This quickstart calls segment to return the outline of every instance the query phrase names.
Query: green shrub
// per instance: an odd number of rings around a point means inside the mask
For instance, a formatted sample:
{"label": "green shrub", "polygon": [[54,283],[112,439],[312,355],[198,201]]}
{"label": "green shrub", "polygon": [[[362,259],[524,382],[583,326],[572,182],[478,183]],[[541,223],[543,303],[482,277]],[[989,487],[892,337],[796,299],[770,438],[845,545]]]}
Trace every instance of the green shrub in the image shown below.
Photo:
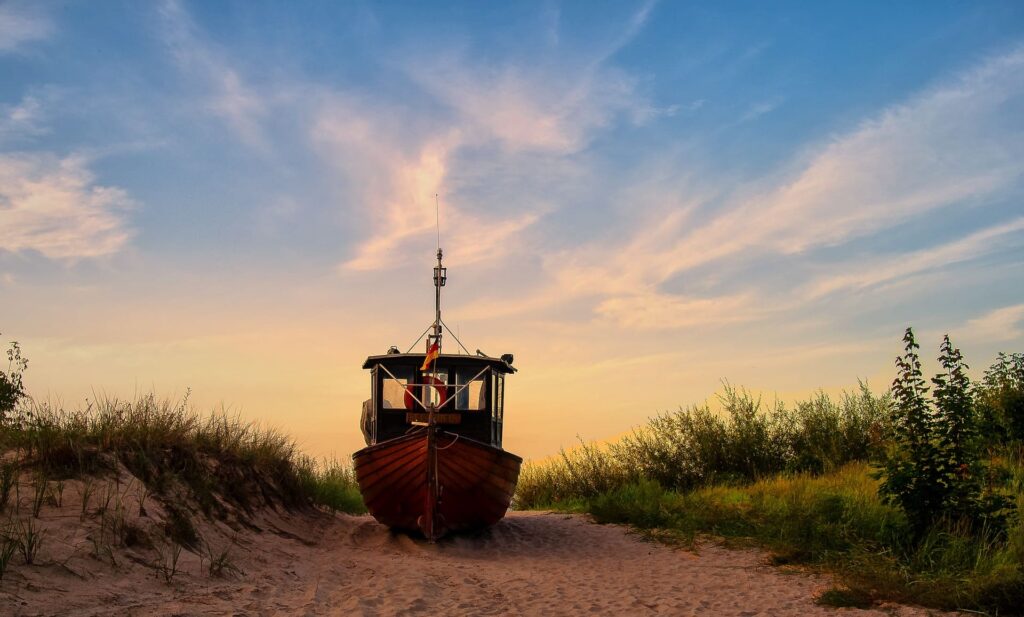
{"label": "green shrub", "polygon": [[603,446],[585,443],[550,460],[524,465],[516,495],[517,507],[567,506],[605,493],[623,485],[650,480],[667,489],[684,490],[721,483],[744,482],[784,471],[824,472],[857,460],[866,460],[886,432],[889,396],[875,397],[863,382],[856,393],[844,393],[837,403],[822,392],[790,409],[778,403],[770,408],[744,390],[727,385],[719,398],[723,413],[716,413],[707,404],[660,415],[621,439]]}
{"label": "green shrub", "polygon": [[335,511],[357,514],[367,512],[352,468],[335,460],[325,461],[319,463],[308,457],[301,457],[298,467],[304,492],[317,504]]}
{"label": "green shrub", "polygon": [[588,510],[600,523],[627,523],[642,529],[662,528],[671,527],[679,516],[674,514],[674,508],[669,499],[669,494],[665,492],[657,482],[646,480],[633,484],[629,484],[599,495],[589,502]]}
{"label": "green shrub", "polygon": [[8,367],[6,372],[0,370],[0,424],[4,423],[7,416],[25,396],[23,377],[24,372],[27,368],[28,360],[22,356],[20,347],[17,342],[12,341],[7,351]]}
{"label": "green shrub", "polygon": [[1007,354],[1000,352],[996,361],[985,373],[982,381],[978,386],[975,393],[983,436],[988,443],[1002,444],[1011,441],[1024,442],[1024,354],[1019,353]]}
{"label": "green shrub", "polygon": [[979,452],[974,400],[962,355],[951,343],[948,336],[944,337],[939,358],[943,371],[931,379],[935,387],[933,400],[926,398],[928,391],[922,376],[917,344],[911,327],[904,334],[905,351],[895,362],[899,371],[892,388],[895,403],[892,408],[891,442],[883,457],[881,494],[886,501],[900,506],[906,514],[915,538],[920,539],[941,519],[965,524],[974,529],[1002,530],[1014,505],[999,491],[983,482],[988,473]]}

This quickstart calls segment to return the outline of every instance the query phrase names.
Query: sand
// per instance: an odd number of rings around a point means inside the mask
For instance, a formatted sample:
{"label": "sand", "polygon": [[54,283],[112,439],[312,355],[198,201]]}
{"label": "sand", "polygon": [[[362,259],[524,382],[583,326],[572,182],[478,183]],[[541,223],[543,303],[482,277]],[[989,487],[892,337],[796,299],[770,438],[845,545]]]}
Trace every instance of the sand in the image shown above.
{"label": "sand", "polygon": [[141,544],[97,550],[98,517],[82,519],[71,488],[60,508],[47,506],[37,520],[48,532],[36,565],[15,565],[0,584],[0,615],[175,615],[537,615],[570,614],[621,615],[893,615],[927,615],[928,610],[891,606],[865,611],[817,606],[813,599],[832,584],[823,577],[785,571],[765,564],[766,554],[753,550],[732,550],[707,542],[693,552],[649,542],[619,526],[593,524],[580,516],[538,512],[514,512],[491,530],[474,535],[450,538],[433,545],[385,529],[369,517],[321,513],[262,512],[243,525],[231,521],[201,524],[203,543],[218,552],[228,549],[230,563],[241,572],[211,578],[208,560],[188,551],[181,552],[177,572],[169,581],[159,568],[169,564],[170,551],[155,538],[164,509],[147,501],[145,516],[137,516],[138,488],[127,485],[120,498],[127,516],[142,533]]}

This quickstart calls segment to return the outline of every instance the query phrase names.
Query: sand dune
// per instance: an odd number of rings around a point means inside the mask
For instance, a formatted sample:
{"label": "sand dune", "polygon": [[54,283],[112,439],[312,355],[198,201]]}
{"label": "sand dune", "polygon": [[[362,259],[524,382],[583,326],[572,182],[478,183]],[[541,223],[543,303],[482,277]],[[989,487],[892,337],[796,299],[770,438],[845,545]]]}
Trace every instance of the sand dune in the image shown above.
{"label": "sand dune", "polygon": [[[904,606],[868,611],[820,607],[813,600],[829,581],[805,574],[789,574],[764,564],[764,555],[754,550],[730,550],[706,543],[695,553],[646,542],[620,527],[595,525],[581,517],[550,513],[513,513],[489,532],[447,539],[433,545],[388,531],[366,516],[331,515],[317,512],[258,514],[243,526],[231,522],[203,523],[199,529],[206,545],[230,548],[230,562],[242,572],[225,578],[210,577],[208,561],[187,550],[181,553],[178,572],[168,583],[157,563],[168,555],[152,543],[116,549],[116,555],[97,556],[89,539],[97,529],[84,527],[74,509],[66,504],[39,519],[49,530],[40,565],[13,567],[0,585],[0,614],[19,616],[52,615],[253,615],[548,615],[552,614],[679,615],[819,615],[843,613],[921,615],[929,612]],[[158,520],[163,514],[155,503],[140,518]]]}

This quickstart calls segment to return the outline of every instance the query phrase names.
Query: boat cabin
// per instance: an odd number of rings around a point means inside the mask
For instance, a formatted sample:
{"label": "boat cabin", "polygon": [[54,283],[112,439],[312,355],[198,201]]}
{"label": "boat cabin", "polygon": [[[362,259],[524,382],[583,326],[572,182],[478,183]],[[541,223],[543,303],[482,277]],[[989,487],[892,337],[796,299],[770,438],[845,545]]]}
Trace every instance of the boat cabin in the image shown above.
{"label": "boat cabin", "polygon": [[362,367],[371,373],[371,398],[363,403],[361,427],[367,445],[372,445],[405,435],[412,427],[428,424],[430,411],[434,410],[434,421],[448,432],[501,448],[502,438],[505,375],[514,373],[511,354],[497,358],[481,355],[440,354],[427,371],[421,371],[426,353],[399,353],[395,350],[389,354],[369,356]]}

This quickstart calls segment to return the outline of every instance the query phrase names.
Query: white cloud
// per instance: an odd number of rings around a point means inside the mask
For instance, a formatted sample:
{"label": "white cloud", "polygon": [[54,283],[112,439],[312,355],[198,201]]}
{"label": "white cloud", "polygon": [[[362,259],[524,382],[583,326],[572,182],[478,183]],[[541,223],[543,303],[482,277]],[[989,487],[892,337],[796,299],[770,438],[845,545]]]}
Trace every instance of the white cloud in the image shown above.
{"label": "white cloud", "polygon": [[504,218],[489,216],[461,207],[447,198],[444,185],[453,152],[464,143],[464,133],[457,128],[417,134],[410,126],[397,126],[389,120],[404,115],[400,109],[369,105],[346,97],[332,97],[319,112],[311,136],[324,152],[324,157],[350,179],[350,189],[359,204],[356,209],[366,220],[353,223],[368,226],[372,231],[369,238],[358,247],[354,256],[341,265],[343,269],[360,271],[384,269],[401,264],[436,231],[434,194],[440,194],[442,224],[449,257],[460,265],[502,256],[504,242],[534,222],[538,214],[531,212]]}
{"label": "white cloud", "polygon": [[617,71],[603,71],[566,80],[558,77],[562,67],[550,74],[520,66],[491,67],[474,65],[461,59],[449,59],[430,65],[417,65],[410,73],[424,89],[457,111],[462,122],[481,139],[494,139],[512,150],[531,150],[561,154],[576,152],[586,146],[594,131],[608,126],[616,114],[637,110],[640,114],[645,108],[636,107],[632,80]]}
{"label": "white cloud", "polygon": [[508,149],[570,154],[586,147],[596,132],[610,125],[620,115],[637,124],[643,124],[661,116],[670,116],[678,111],[678,106],[658,108],[636,92],[637,80],[624,72],[608,65],[607,61],[636,37],[646,24],[655,2],[647,2],[629,18],[620,34],[588,56],[584,55],[574,61],[563,58],[553,61],[508,63],[500,65],[476,62],[459,55],[443,54],[410,63],[407,68],[408,75],[426,91],[458,112],[460,124],[475,141],[496,140]]}
{"label": "white cloud", "polygon": [[0,4],[0,52],[13,52],[28,43],[49,38],[54,31],[54,26],[50,19],[40,13],[28,4],[16,2],[5,4]]}
{"label": "white cloud", "polygon": [[999,342],[1010,341],[1024,338],[1024,304],[1018,304],[993,310],[968,322],[957,330],[957,339],[963,340]]}
{"label": "white cloud", "polygon": [[465,264],[501,257],[517,244],[512,240],[538,220],[550,205],[519,206],[515,215],[496,215],[475,204],[460,203],[451,192],[451,169],[460,152],[475,151],[474,165],[499,165],[506,158],[526,153],[535,157],[530,164],[552,169],[552,161],[563,160],[585,148],[597,133],[621,116],[638,123],[675,110],[658,110],[636,93],[634,79],[602,64],[614,51],[627,44],[643,26],[652,5],[648,4],[631,19],[623,34],[589,60],[572,67],[560,59],[552,64],[489,64],[447,52],[402,64],[407,76],[451,113],[443,118],[430,111],[337,95],[330,97],[317,113],[311,136],[325,154],[324,158],[346,175],[359,205],[353,223],[367,225],[367,238],[341,267],[348,270],[376,270],[404,263],[412,252],[422,249],[435,231],[434,194],[440,194],[442,226],[453,263]]}
{"label": "white cloud", "polygon": [[952,242],[935,247],[907,253],[882,261],[869,262],[859,261],[856,266],[849,266],[847,272],[833,275],[811,282],[805,289],[806,296],[813,299],[842,290],[861,290],[980,257],[1020,242],[1019,232],[1024,231],[1024,217],[1009,222],[980,230]]}
{"label": "white cloud", "polygon": [[594,310],[598,315],[609,319],[616,324],[628,328],[650,330],[683,328],[687,327],[717,325],[747,321],[756,318],[760,313],[755,306],[753,294],[744,294],[707,298],[693,298],[653,292],[619,295],[602,300]]}
{"label": "white cloud", "polygon": [[49,258],[70,260],[107,255],[116,252],[125,246],[131,235],[125,220],[125,212],[133,205],[126,192],[120,188],[97,185],[84,157],[72,156],[61,159],[54,156],[7,154],[0,156],[0,250],[15,252],[36,251]]}
{"label": "white cloud", "polygon": [[164,23],[164,38],[173,56],[182,70],[193,75],[200,80],[208,91],[205,105],[206,111],[223,119],[234,132],[249,145],[264,151],[269,147],[261,124],[268,111],[267,102],[255,90],[248,86],[238,72],[219,51],[201,38],[190,16],[177,0],[166,0],[161,7],[160,13]]}
{"label": "white cloud", "polygon": [[983,199],[1018,182],[1024,167],[1024,140],[1001,121],[1024,111],[1024,50],[1018,50],[994,59],[943,86],[931,90],[892,108],[829,144],[792,181],[751,200],[711,229],[714,241],[730,240],[729,249],[758,244],[788,254],[819,246],[832,245],[886,228],[940,207]]}
{"label": "white cloud", "polygon": [[739,124],[751,121],[770,113],[783,104],[783,97],[773,97],[773,98],[758,102],[748,107],[742,116],[737,120],[735,124]]}
{"label": "white cloud", "polygon": [[[692,298],[664,299],[656,289],[666,281],[699,266],[739,254],[748,260],[764,253],[791,254],[839,244],[889,228],[942,207],[958,204],[978,204],[1016,189],[1024,172],[1024,138],[1005,121],[1024,113],[1024,49],[1016,49],[889,109],[844,135],[838,136],[798,167],[790,179],[734,199],[706,221],[695,225],[687,213],[700,204],[700,192],[691,191],[690,199],[664,199],[665,205],[618,235],[626,239],[610,246],[607,240],[573,249],[545,262],[553,284],[520,301],[527,311],[571,297],[596,296],[599,314],[618,318],[623,325],[639,325],[624,309],[635,303],[635,293],[669,307],[693,302]],[[863,286],[965,259],[990,248],[984,244],[1017,230],[1015,222],[1005,229],[986,230],[949,246],[919,252],[904,262],[864,274],[854,274],[812,286],[812,295],[820,295],[837,286]]]}
{"label": "white cloud", "polygon": [[45,132],[45,129],[41,126],[42,104],[36,96],[26,95],[17,105],[0,105],[0,144],[5,139],[37,135]]}

